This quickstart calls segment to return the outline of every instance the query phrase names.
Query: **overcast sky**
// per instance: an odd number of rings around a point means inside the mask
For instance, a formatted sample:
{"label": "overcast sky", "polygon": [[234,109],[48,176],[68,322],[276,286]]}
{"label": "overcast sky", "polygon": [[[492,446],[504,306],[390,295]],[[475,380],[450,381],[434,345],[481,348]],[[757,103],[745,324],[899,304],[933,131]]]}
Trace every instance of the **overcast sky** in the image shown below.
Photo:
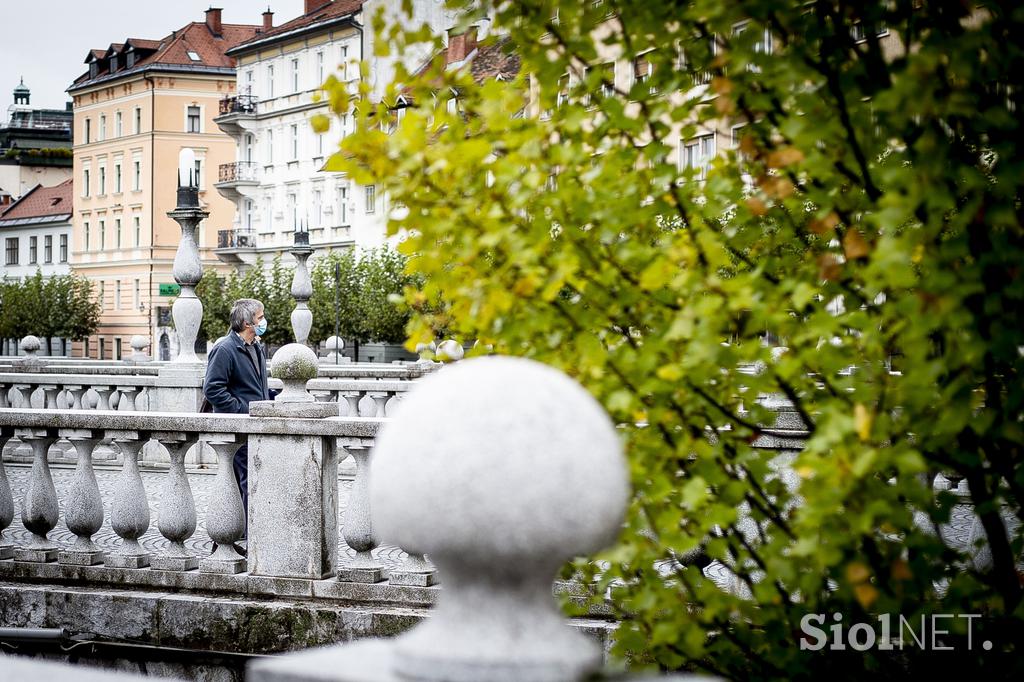
{"label": "overcast sky", "polygon": [[[86,70],[84,59],[91,48],[103,48],[131,37],[143,39],[159,39],[190,22],[204,20],[204,10],[211,6],[210,0],[109,0],[99,3],[82,0],[2,0],[0,7],[0,119],[5,119],[7,107],[13,102],[12,92],[22,78],[31,91],[31,106],[43,108],[63,108],[68,98],[65,91],[74,79]],[[219,0],[212,5],[223,8],[223,23],[262,24],[261,14],[269,4],[274,14],[274,24],[278,25],[301,14],[305,0]]]}

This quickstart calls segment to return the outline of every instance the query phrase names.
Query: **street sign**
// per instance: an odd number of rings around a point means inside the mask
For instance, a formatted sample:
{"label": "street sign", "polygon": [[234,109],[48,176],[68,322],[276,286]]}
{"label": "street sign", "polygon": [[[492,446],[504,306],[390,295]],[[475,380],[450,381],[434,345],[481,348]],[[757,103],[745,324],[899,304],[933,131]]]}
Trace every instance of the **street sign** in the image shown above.
{"label": "street sign", "polygon": [[176,284],[170,284],[161,283],[159,286],[159,296],[175,296],[180,294],[180,285]]}

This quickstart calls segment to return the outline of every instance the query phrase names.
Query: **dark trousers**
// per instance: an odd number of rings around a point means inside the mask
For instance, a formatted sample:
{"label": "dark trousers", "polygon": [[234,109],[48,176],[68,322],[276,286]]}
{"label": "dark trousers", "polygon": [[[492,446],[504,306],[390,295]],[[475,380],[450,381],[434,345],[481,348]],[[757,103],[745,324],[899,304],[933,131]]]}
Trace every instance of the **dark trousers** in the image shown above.
{"label": "dark trousers", "polygon": [[236,452],[233,459],[233,467],[236,479],[240,490],[245,520],[246,532],[244,537],[247,537],[248,507],[248,490],[247,481],[248,459],[247,443],[241,446]]}

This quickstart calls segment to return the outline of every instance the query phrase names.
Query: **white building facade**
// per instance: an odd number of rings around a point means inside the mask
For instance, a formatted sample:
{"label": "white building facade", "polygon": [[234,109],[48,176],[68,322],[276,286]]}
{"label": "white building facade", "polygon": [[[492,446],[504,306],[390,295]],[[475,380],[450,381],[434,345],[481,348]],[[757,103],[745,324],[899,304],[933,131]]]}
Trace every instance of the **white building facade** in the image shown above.
{"label": "white building facade", "polygon": [[[344,136],[353,131],[352,115],[334,117],[326,101],[316,101],[320,85],[332,74],[347,86],[353,97],[358,93],[361,59],[370,59],[371,74],[393,74],[393,60],[372,59],[372,30],[368,26],[373,13],[382,5],[389,16],[397,12],[399,1],[306,0],[305,14],[274,28],[271,13],[265,13],[263,34],[228,51],[237,61],[237,96],[223,100],[216,124],[236,141],[237,161],[217,168],[216,190],[237,204],[233,225],[218,227],[218,256],[225,262],[249,266],[261,257],[265,264],[293,246],[296,228],[307,229],[314,253],[353,248],[360,251],[385,245],[387,199],[375,185],[358,185],[344,174],[322,170]],[[417,15],[428,20],[442,33],[449,16],[435,0],[417,0]],[[331,118],[330,130],[320,135],[313,130],[309,119],[319,113]],[[424,57],[418,54],[407,57],[417,63]]]}

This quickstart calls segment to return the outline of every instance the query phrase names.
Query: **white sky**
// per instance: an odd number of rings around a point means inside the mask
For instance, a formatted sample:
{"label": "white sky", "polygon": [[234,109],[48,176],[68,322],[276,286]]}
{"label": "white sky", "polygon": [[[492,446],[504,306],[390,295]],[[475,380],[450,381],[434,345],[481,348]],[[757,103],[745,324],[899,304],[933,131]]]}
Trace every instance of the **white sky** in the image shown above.
{"label": "white sky", "polygon": [[[0,0],[0,119],[5,119],[7,107],[13,102],[12,92],[23,75],[25,84],[31,91],[31,106],[42,108],[63,108],[68,100],[66,88],[87,69],[83,61],[91,48],[107,48],[111,43],[119,43],[130,37],[157,40],[192,21],[204,21],[204,12],[211,4],[211,0],[111,0],[98,3],[85,0]],[[262,24],[261,14],[269,4],[274,14],[274,24],[279,25],[301,14],[305,0],[218,0],[212,5],[223,8],[222,19],[224,23]]]}

